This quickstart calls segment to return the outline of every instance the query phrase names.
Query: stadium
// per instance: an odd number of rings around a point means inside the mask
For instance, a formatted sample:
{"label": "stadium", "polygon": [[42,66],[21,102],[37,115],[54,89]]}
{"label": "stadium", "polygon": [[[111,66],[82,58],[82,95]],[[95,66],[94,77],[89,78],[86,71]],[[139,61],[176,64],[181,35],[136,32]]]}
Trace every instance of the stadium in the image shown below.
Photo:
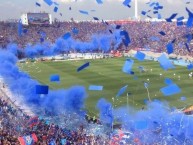
{"label": "stadium", "polygon": [[[93,0],[92,6],[102,12],[108,3],[124,9],[133,11],[131,18],[117,19],[107,19],[100,17],[100,13],[95,13],[95,9],[82,9],[82,1],[68,1],[40,0],[33,2],[33,6],[29,5],[32,12],[19,13],[20,17],[15,20],[8,20],[0,21],[0,90],[1,94],[0,103],[0,145],[107,145],[193,145],[193,139],[193,100],[192,96],[193,76],[193,60],[192,56],[193,40],[193,14],[191,2],[182,2],[184,13],[168,12],[165,8],[171,3],[164,4],[162,0],[142,2],[137,0],[109,1]],[[67,17],[62,10],[64,6],[68,6],[69,20],[62,21],[62,17]],[[71,16],[76,9],[75,17]],[[162,16],[165,10],[167,17]],[[78,20],[78,15],[84,19]],[[143,6],[143,10],[138,9]]]}

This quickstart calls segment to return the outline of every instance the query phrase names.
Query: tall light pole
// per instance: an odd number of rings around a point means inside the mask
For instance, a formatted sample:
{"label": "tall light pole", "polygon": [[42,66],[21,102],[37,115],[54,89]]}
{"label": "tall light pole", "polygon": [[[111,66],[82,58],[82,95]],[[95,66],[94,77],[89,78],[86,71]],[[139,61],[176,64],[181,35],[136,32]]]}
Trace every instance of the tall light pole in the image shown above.
{"label": "tall light pole", "polygon": [[138,19],[138,0],[135,0],[135,19]]}

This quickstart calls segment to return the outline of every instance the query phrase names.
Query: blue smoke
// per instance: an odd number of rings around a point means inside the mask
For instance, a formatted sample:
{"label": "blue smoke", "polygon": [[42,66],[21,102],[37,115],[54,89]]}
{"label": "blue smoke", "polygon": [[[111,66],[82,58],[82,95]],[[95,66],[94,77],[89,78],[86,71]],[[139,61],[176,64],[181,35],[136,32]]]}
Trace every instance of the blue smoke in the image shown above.
{"label": "blue smoke", "polygon": [[93,35],[89,41],[85,42],[74,40],[71,36],[67,39],[63,39],[62,37],[57,39],[54,44],[48,44],[44,43],[42,44],[28,45],[24,48],[20,48],[15,44],[9,44],[7,47],[7,51],[1,51],[0,56],[1,56],[0,60],[1,66],[0,75],[4,77],[4,79],[13,93],[17,93],[22,95],[24,97],[20,99],[23,100],[29,105],[33,105],[47,109],[56,114],[65,110],[72,111],[76,112],[84,108],[84,101],[87,97],[86,92],[84,87],[80,86],[75,86],[66,90],[49,91],[49,94],[43,97],[35,93],[35,86],[39,84],[39,82],[35,80],[31,79],[29,75],[23,72],[20,72],[17,66],[17,56],[22,53],[26,58],[32,58],[44,56],[51,56],[63,53],[67,53],[72,50],[84,53],[84,52],[100,50],[104,52],[110,51],[112,41],[117,47],[120,43],[120,40],[116,42],[119,32],[116,32],[116,34],[110,35]]}
{"label": "blue smoke", "polygon": [[[0,53],[0,74],[4,79],[13,93],[14,94],[19,94],[21,95],[14,99],[21,99],[28,105],[36,106],[33,109],[34,113],[39,112],[41,108],[45,109],[49,112],[54,115],[58,115],[64,112],[74,112],[81,114],[83,109],[85,109],[85,100],[87,96],[85,88],[82,86],[74,86],[68,89],[54,90],[50,90],[48,95],[42,96],[35,94],[35,87],[39,82],[31,78],[28,74],[21,72],[17,66],[18,59],[17,57],[20,52],[24,53],[27,58],[32,58],[41,56],[54,55],[62,53],[66,53],[72,50],[75,50],[79,52],[93,51],[101,49],[104,52],[108,52],[111,48],[111,42],[118,48],[122,41],[122,37],[118,31],[111,35],[93,35],[90,41],[86,42],[76,41],[72,38],[65,40],[61,38],[57,39],[55,43],[50,45],[44,44],[28,45],[25,49],[21,49],[15,44],[11,44],[7,46],[7,50],[1,50]],[[153,102],[147,104],[147,109],[138,111],[136,111],[132,108],[124,107],[116,109],[112,109],[112,104],[104,99],[100,99],[98,103],[97,102],[97,107],[100,113],[100,119],[103,124],[112,125],[113,121],[120,123],[124,129],[133,132],[132,137],[140,140],[141,144],[151,144],[158,142],[161,144],[193,144],[193,118],[185,115],[181,113],[172,112],[168,105],[162,102],[158,101]],[[148,125],[142,129],[136,128],[137,124],[146,122],[144,123]]]}
{"label": "blue smoke", "polygon": [[98,101],[97,106],[98,111],[99,109],[100,115],[100,121],[105,124],[112,125],[113,119],[113,111],[112,104],[104,99],[105,98],[102,98]]}
{"label": "blue smoke", "polygon": [[[31,45],[26,46],[23,50],[19,49],[17,50],[23,52],[27,58],[33,58],[41,56],[51,56],[63,53],[69,53],[72,49],[72,51],[76,50],[75,51],[83,53],[87,52],[91,52],[99,50],[103,52],[108,52],[112,49],[112,45],[113,45],[113,49],[117,49],[121,44],[123,39],[122,38],[119,30],[118,30],[113,33],[114,34],[108,35],[98,34],[92,35],[90,41],[86,42],[75,40],[71,37],[67,39],[63,39],[62,37],[57,39],[54,44],[50,45],[41,44]],[[15,51],[16,51],[15,47],[14,50]]]}
{"label": "blue smoke", "polygon": [[[141,144],[152,144],[156,143],[167,144],[176,144],[193,143],[193,131],[192,133],[193,125],[193,118],[175,110],[172,112],[168,105],[165,103],[155,101],[157,102],[152,102],[147,104],[147,109],[135,112],[132,108],[123,107],[121,108],[115,109],[113,114],[116,121],[122,124],[122,127],[126,130],[133,132],[132,136],[133,138],[137,138],[139,139]],[[146,122],[148,127],[144,129],[140,129],[136,128],[137,121],[138,122]]]}
{"label": "blue smoke", "polygon": [[17,62],[17,58],[14,54],[9,51],[0,51],[0,64],[1,68],[0,70],[0,74],[4,79],[6,83],[7,83],[13,94],[19,94],[24,97],[20,98],[15,98],[16,100],[19,99],[23,100],[29,105],[34,105],[39,108],[46,108],[44,109],[49,110],[54,114],[59,114],[67,110],[67,111],[72,112],[81,112],[81,109],[84,109],[84,102],[87,96],[85,88],[82,86],[74,86],[68,89],[64,90],[54,90],[49,92],[49,94],[42,97],[40,95],[36,94],[35,86],[40,83],[35,80],[31,79],[29,75],[23,72],[20,72],[16,64]]}

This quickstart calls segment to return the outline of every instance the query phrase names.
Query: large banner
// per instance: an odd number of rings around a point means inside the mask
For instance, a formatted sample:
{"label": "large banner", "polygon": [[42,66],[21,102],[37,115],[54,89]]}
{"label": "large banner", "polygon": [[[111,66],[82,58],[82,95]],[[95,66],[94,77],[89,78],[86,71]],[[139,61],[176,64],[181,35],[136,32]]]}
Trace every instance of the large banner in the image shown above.
{"label": "large banner", "polygon": [[133,50],[140,51],[149,51],[157,53],[158,53],[162,52],[160,50],[152,49],[151,49],[147,47],[145,48],[146,47],[140,48],[141,47],[137,47]]}
{"label": "large banner", "polygon": [[20,145],[31,145],[35,144],[38,140],[36,134],[33,133],[33,134],[26,136],[18,137],[18,139],[20,143]]}

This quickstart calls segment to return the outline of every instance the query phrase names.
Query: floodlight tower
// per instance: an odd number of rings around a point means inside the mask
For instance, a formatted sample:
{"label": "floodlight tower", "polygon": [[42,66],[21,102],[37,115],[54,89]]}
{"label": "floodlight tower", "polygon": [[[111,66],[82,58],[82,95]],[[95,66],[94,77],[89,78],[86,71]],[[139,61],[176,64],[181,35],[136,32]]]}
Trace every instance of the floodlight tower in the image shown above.
{"label": "floodlight tower", "polygon": [[138,19],[138,0],[135,0],[135,19]]}

